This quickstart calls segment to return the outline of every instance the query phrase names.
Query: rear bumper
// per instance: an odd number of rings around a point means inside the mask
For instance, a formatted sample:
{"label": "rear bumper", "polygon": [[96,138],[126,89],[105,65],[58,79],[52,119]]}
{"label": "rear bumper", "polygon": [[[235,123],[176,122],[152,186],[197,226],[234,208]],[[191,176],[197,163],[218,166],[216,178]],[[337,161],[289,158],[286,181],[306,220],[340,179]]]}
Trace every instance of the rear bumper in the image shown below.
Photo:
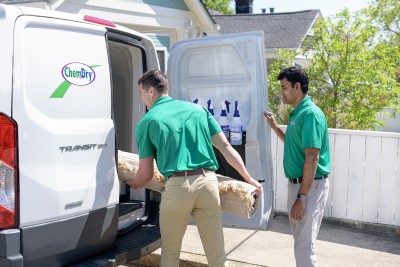
{"label": "rear bumper", "polygon": [[117,206],[113,206],[104,208],[85,214],[71,218],[43,224],[22,228],[19,230],[8,230],[0,232],[0,266],[11,267],[32,267],[55,266],[62,266],[94,254],[108,249],[114,246],[118,229],[118,210]]}
{"label": "rear bumper", "polygon": [[0,266],[5,267],[23,267],[23,258],[20,252],[20,231],[15,229],[7,230],[0,231]]}
{"label": "rear bumper", "polygon": [[134,229],[126,233],[119,235],[116,240],[115,245],[113,248],[68,266],[69,267],[116,267],[140,258],[155,251],[161,247],[161,238],[159,224],[159,203],[151,202],[150,205],[150,213],[145,225]]}
{"label": "rear bumper", "polygon": [[118,218],[118,207],[109,207],[87,214],[66,220],[18,230],[16,229],[0,231],[0,267],[7,267],[66,266],[73,267],[115,267],[140,258],[160,248],[161,244],[161,238],[158,217],[159,212],[158,204],[152,202],[148,219],[145,224],[126,233],[117,236]]}
{"label": "rear bumper", "polygon": [[158,225],[145,225],[140,228],[131,231],[118,237],[114,248],[67,266],[70,267],[117,267],[121,265],[126,264],[131,261],[136,260],[144,256],[153,252],[161,247],[160,230]]}

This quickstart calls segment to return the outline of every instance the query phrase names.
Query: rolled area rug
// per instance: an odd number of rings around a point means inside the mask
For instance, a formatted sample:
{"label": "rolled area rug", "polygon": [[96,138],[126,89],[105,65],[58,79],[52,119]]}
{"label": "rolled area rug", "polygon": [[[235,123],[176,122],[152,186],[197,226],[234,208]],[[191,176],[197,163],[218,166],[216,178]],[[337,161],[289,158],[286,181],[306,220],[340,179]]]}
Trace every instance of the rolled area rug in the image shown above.
{"label": "rolled area rug", "polygon": [[[258,189],[254,186],[245,182],[234,179],[230,177],[224,176],[217,174],[221,205],[221,210],[245,218],[250,218],[256,210],[258,205],[258,198],[255,194]],[[135,180],[139,165],[139,155],[119,150],[118,153],[118,165],[117,167],[118,177],[120,181]],[[145,187],[146,188],[161,193],[163,186],[164,188],[165,181],[164,177],[159,171],[154,161],[154,175],[152,179]]]}

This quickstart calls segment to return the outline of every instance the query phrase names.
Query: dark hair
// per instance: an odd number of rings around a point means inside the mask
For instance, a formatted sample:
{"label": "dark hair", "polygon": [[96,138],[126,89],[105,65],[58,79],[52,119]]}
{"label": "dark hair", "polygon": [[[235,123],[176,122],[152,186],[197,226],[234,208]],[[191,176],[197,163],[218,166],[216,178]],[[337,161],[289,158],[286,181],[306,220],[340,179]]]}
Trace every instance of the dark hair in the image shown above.
{"label": "dark hair", "polygon": [[278,80],[281,80],[285,78],[292,84],[292,88],[298,82],[300,83],[302,92],[307,95],[308,89],[308,76],[306,72],[301,68],[297,66],[293,66],[295,67],[291,67],[281,70],[278,76]]}
{"label": "dark hair", "polygon": [[162,94],[168,92],[168,82],[166,74],[164,73],[160,70],[152,70],[145,72],[138,80],[138,85],[142,84],[143,89],[147,91],[149,89],[148,88],[152,87],[156,89],[158,93]]}

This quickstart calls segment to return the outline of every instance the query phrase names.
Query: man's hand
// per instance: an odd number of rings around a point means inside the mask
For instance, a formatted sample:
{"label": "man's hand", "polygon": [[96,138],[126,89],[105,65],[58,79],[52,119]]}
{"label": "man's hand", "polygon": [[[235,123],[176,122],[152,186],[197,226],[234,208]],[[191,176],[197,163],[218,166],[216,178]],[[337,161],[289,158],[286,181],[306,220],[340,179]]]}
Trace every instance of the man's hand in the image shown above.
{"label": "man's hand", "polygon": [[259,196],[263,193],[263,189],[262,184],[257,181],[251,177],[249,181],[247,182],[250,184],[251,184],[257,188],[257,191],[255,195],[258,196]]}
{"label": "man's hand", "polygon": [[271,112],[265,112],[264,110],[263,114],[271,128],[275,130],[278,126],[276,122],[276,120],[274,114]]}
{"label": "man's hand", "polygon": [[275,116],[272,112],[268,112],[264,111],[263,114],[264,116],[267,120],[267,122],[271,128],[277,135],[281,141],[284,141],[285,133],[279,128],[275,118]]}
{"label": "man's hand", "polygon": [[143,187],[149,182],[150,182],[154,174],[154,156],[149,156],[149,157],[141,159],[139,159],[139,166],[135,179],[128,181],[124,182],[128,185],[134,189],[139,189]]}
{"label": "man's hand", "polygon": [[136,179],[132,180],[125,181],[125,183],[134,189],[139,189],[142,187],[140,186],[139,186]]}
{"label": "man's hand", "polygon": [[290,214],[291,218],[295,220],[299,220],[303,218],[305,210],[306,202],[302,202],[300,199],[296,199],[292,207]]}

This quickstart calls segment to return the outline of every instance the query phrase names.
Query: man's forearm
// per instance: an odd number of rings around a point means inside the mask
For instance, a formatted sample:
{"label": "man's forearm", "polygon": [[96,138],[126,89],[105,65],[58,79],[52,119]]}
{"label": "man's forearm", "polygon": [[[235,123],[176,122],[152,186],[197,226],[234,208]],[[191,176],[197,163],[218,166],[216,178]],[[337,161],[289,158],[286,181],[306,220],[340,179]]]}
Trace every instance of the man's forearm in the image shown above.
{"label": "man's forearm", "polygon": [[148,182],[150,182],[152,177],[149,179],[150,176],[146,176],[142,174],[139,173],[139,170],[135,178],[135,179],[125,182],[130,186],[135,189],[139,189],[144,187]]}
{"label": "man's forearm", "polygon": [[283,143],[285,135],[285,134],[281,128],[277,126],[273,128],[272,128],[278,137]]}
{"label": "man's forearm", "polygon": [[226,160],[233,168],[237,170],[242,177],[248,182],[250,181],[250,177],[251,177],[247,170],[241,157],[239,153],[230,145],[226,147],[221,149],[220,150],[220,151]]}
{"label": "man's forearm", "polygon": [[306,158],[304,164],[303,170],[302,181],[299,191],[300,195],[301,194],[307,195],[310,189],[315,177],[317,166],[317,165],[319,158],[319,150],[311,152],[306,152]]}
{"label": "man's forearm", "polygon": [[135,179],[134,179],[130,181],[126,182],[127,184],[135,189],[138,189],[143,187],[149,182],[150,182],[154,175],[154,169],[153,162],[154,158],[155,157],[152,156],[139,160],[139,166]]}

